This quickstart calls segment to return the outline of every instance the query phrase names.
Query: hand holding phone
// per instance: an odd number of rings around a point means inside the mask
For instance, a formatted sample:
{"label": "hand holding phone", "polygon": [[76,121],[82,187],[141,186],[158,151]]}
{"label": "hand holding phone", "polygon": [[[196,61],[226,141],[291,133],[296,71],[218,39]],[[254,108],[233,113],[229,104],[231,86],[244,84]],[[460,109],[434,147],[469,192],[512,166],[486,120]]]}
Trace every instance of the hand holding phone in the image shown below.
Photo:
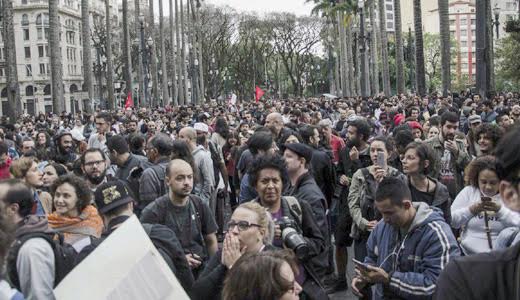
{"label": "hand holding phone", "polygon": [[381,167],[381,168],[385,168],[386,165],[385,156],[383,152],[378,152],[377,157],[377,165]]}
{"label": "hand holding phone", "polygon": [[352,260],[357,267],[362,271],[367,272],[370,270],[370,266],[367,264],[353,258]]}

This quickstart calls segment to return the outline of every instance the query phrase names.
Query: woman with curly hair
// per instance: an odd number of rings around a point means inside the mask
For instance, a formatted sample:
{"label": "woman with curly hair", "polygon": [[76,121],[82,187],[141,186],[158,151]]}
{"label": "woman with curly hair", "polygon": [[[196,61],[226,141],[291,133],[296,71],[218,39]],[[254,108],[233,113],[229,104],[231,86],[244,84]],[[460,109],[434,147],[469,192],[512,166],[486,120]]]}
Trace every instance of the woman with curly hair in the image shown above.
{"label": "woman with curly hair", "polygon": [[495,148],[503,134],[503,129],[495,124],[484,123],[476,128],[475,134],[476,140],[480,150],[480,156],[491,155],[494,153]]}
{"label": "woman with curly hair", "polygon": [[54,197],[53,202],[55,210],[54,213],[48,215],[49,227],[64,234],[64,241],[71,245],[87,237],[94,237],[99,238],[103,228],[103,222],[97,210],[91,203],[92,193],[87,184],[84,180],[74,175],[66,175],[58,178],[55,182],[51,189]]}
{"label": "woman with curly hair", "polygon": [[497,175],[496,164],[496,159],[492,156],[484,156],[476,159],[469,164],[466,171],[466,179],[467,185],[456,197],[451,207],[452,220],[451,225],[457,229],[462,229],[460,246],[463,252],[467,255],[491,251],[496,248],[496,240],[498,235],[504,228],[513,226],[520,227],[520,218],[502,204],[502,199],[499,193],[499,185],[500,181]]}

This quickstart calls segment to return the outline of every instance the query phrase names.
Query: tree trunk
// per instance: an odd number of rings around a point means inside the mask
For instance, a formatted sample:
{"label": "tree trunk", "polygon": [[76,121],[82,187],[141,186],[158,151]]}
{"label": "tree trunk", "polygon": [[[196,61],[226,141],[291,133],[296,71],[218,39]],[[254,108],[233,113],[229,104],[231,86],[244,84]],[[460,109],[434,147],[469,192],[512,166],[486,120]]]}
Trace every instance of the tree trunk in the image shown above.
{"label": "tree trunk", "polygon": [[343,12],[339,12],[336,18],[339,38],[337,40],[339,44],[339,54],[337,58],[339,62],[340,86],[342,92],[340,95],[344,97],[348,95],[347,89],[348,82],[347,78],[346,49],[346,38],[345,27],[343,23],[343,19],[344,15]]}
{"label": "tree trunk", "polygon": [[[85,87],[88,93],[88,99],[86,107],[87,112],[90,113],[92,112],[92,103],[91,102],[94,96],[94,90],[92,72],[91,42],[90,25],[90,19],[89,0],[81,0],[82,36],[83,43],[82,44],[83,66],[84,87]],[[83,92],[85,91],[83,88]]]}
{"label": "tree trunk", "polygon": [[62,75],[62,50],[60,47],[60,37],[61,25],[58,16],[58,0],[49,0],[49,45],[51,68],[51,85],[52,89],[53,111],[54,113],[59,114],[65,110],[64,87]]}
{"label": "tree trunk", "polygon": [[448,92],[451,88],[451,73],[450,69],[451,65],[451,45],[450,41],[449,18],[449,0],[438,0],[439,13],[440,31],[441,53],[441,63],[442,91],[443,97],[448,97]]}
{"label": "tree trunk", "polygon": [[160,37],[159,38],[160,46],[161,68],[162,74],[161,78],[162,84],[161,82],[162,98],[162,105],[164,106],[170,103],[169,98],[168,73],[167,75],[166,59],[167,55],[166,56],[165,43],[164,22],[163,5],[163,1],[159,0],[159,14],[160,18],[159,23],[159,33]]}
{"label": "tree trunk", "polygon": [[416,70],[416,82],[417,92],[420,96],[424,96],[426,94],[425,71],[425,64],[423,43],[422,24],[421,0],[414,0],[413,4],[414,17],[415,41]]}
{"label": "tree trunk", "polygon": [[174,19],[174,7],[173,0],[169,0],[169,12],[170,32],[171,48],[171,52],[169,56],[170,60],[170,65],[172,69],[171,75],[172,89],[171,94],[172,92],[172,97],[173,105],[176,106],[178,105],[178,97],[179,95],[178,90],[178,86],[176,78],[178,73],[177,72],[177,58],[178,52],[176,52],[176,48],[178,47],[178,43],[175,39],[176,33],[179,29],[175,26]]}
{"label": "tree trunk", "polygon": [[397,72],[396,76],[397,86],[397,93],[400,94],[404,93],[405,87],[404,67],[403,44],[402,34],[401,11],[401,7],[400,0],[394,0],[395,32],[396,46],[396,66]]}
{"label": "tree trunk", "polygon": [[372,94],[376,95],[380,93],[379,77],[378,58],[378,53],[379,53],[377,40],[380,35],[375,17],[375,1],[373,1],[369,7],[370,22],[372,29],[372,34],[370,43],[371,51],[371,70],[372,70],[371,74]]}
{"label": "tree trunk", "polygon": [[123,33],[123,50],[124,66],[123,70],[124,74],[123,75],[126,85],[125,95],[131,94],[133,98],[132,68],[131,51],[131,46],[129,26],[128,1],[129,0],[122,0],[122,11]]}
{"label": "tree trunk", "polygon": [[[138,71],[139,91],[139,101],[135,101],[137,108],[140,104],[147,105],[144,102],[146,89],[145,84],[144,75],[143,52],[144,50],[142,45],[143,41],[140,40],[138,44],[138,68],[137,73]],[[141,13],[140,10],[140,5],[139,0],[134,0],[135,10],[135,15],[136,35],[141,37],[141,25],[139,17]]]}
{"label": "tree trunk", "polygon": [[110,0],[105,0],[105,9],[106,31],[106,67],[107,65],[106,79],[108,95],[107,104],[108,102],[108,109],[115,109],[114,80],[113,62],[112,53],[112,28],[110,10]]}
{"label": "tree trunk", "polygon": [[194,57],[198,62],[198,67],[196,64],[194,67],[194,72],[196,78],[198,91],[195,100],[195,104],[200,104],[204,97],[204,83],[203,74],[202,45],[202,41],[201,30],[198,17],[198,8],[193,4],[193,0],[189,0],[189,4],[191,9],[192,17],[192,45],[194,52]]}
{"label": "tree trunk", "polygon": [[386,25],[386,21],[385,0],[379,0],[378,6],[379,12],[380,29],[381,37],[381,43],[382,65],[382,71],[383,91],[386,96],[390,96],[391,92],[390,81],[389,67],[388,48],[388,43]]}
{"label": "tree trunk", "polygon": [[486,21],[488,25],[487,28],[487,48],[486,46],[487,51],[486,56],[488,65],[487,69],[488,75],[487,75],[489,82],[488,90],[494,93],[495,89],[495,85],[494,62],[494,42],[493,35],[494,37],[493,30],[493,14],[491,9],[491,5],[490,1],[486,1]]}
{"label": "tree trunk", "polygon": [[180,2],[180,17],[181,27],[182,47],[181,60],[182,76],[184,81],[183,86],[184,84],[184,92],[183,103],[181,104],[185,105],[188,104],[188,96],[189,92],[188,79],[186,65],[186,33],[184,19],[184,11],[183,4],[184,0],[179,0]]}
{"label": "tree trunk", "polygon": [[1,12],[3,15],[3,33],[6,67],[6,80],[7,96],[8,100],[7,110],[2,113],[8,117],[9,117],[9,123],[13,124],[22,113],[19,86],[18,82],[17,65],[15,42],[15,38],[13,18],[13,4],[12,0],[3,0],[2,3]]}
{"label": "tree trunk", "polygon": [[347,61],[346,65],[347,71],[347,87],[346,85],[347,91],[346,90],[347,96],[353,96],[357,95],[355,86],[356,78],[354,72],[354,67],[353,40],[353,36],[351,28],[351,23],[346,28],[346,51]]}
{"label": "tree trunk", "polygon": [[149,46],[150,54],[149,59],[149,63],[151,68],[152,92],[152,96],[151,107],[157,107],[157,101],[159,97],[159,82],[158,73],[157,56],[155,44],[156,39],[155,38],[155,31],[154,8],[154,0],[149,0],[149,35],[154,42]]}

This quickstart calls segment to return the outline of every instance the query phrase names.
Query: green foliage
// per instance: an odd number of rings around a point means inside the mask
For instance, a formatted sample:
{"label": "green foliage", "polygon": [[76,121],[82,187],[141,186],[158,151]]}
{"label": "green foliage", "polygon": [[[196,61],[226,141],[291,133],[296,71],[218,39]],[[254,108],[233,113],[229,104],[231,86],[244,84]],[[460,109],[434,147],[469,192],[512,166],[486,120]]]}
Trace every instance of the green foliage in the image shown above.
{"label": "green foliage", "polygon": [[496,58],[495,59],[495,73],[496,89],[499,91],[503,91],[520,90],[520,62],[519,58],[520,48],[520,33],[511,33],[499,41],[495,51]]}

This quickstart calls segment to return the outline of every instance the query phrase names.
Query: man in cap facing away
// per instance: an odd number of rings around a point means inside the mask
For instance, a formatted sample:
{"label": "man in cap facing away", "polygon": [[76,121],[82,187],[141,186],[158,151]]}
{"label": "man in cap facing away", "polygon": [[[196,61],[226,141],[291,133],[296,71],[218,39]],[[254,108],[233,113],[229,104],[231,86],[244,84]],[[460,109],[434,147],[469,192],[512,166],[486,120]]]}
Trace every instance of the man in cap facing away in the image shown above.
{"label": "man in cap facing away", "polygon": [[[118,180],[116,181],[106,182],[98,187],[95,193],[95,202],[102,217],[106,228],[100,239],[94,240],[90,245],[85,247],[78,255],[76,263],[77,265],[91,253],[112,233],[128,219],[134,214],[134,199],[128,187],[124,182]],[[189,293],[194,280],[182,247],[174,231],[163,225],[159,224],[142,224],[146,232],[154,245],[177,278],[187,293]],[[121,245],[122,249],[125,246]]]}

